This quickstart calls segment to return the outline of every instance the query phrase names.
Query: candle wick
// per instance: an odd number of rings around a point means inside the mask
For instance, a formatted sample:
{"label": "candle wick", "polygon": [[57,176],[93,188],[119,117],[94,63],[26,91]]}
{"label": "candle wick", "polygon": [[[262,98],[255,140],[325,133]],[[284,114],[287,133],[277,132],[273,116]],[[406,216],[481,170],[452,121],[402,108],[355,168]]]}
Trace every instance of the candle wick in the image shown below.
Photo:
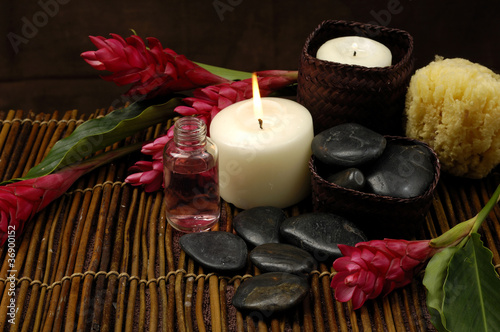
{"label": "candle wick", "polygon": [[356,54],[356,51],[354,51],[353,56],[356,56],[357,52]]}
{"label": "candle wick", "polygon": [[259,125],[261,130],[262,128],[263,130],[263,120],[262,119],[258,119]]}

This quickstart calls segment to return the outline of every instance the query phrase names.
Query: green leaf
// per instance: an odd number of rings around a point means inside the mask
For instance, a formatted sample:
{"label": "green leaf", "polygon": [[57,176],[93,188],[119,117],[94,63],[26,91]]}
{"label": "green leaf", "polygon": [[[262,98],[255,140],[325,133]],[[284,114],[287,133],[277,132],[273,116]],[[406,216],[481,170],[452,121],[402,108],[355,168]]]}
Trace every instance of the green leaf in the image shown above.
{"label": "green leaf", "polygon": [[251,78],[251,73],[224,68],[205,64],[201,63],[195,62],[196,64],[205,69],[211,72],[211,73],[227,79],[230,80],[241,80]]}
{"label": "green leaf", "polygon": [[163,99],[154,99],[136,102],[125,108],[115,110],[103,117],[89,120],[77,127],[73,133],[69,136],[56,142],[44,160],[39,164],[29,170],[25,177],[18,179],[10,180],[9,182],[43,176],[51,173],[56,170],[79,161],[90,155],[131,135],[167,119],[174,116],[173,109],[181,104],[180,98],[172,98],[167,102]]}
{"label": "green leaf", "polygon": [[73,172],[71,171],[85,170],[85,174],[116,159],[124,156],[142,148],[142,142],[138,142],[130,145],[126,145],[116,149],[112,149],[103,153],[92,156],[92,157],[70,165],[61,169],[58,169],[58,174],[66,171]]}
{"label": "green leaf", "polygon": [[450,261],[448,276],[444,286],[444,294],[443,311],[447,329],[454,332],[485,331],[498,331],[500,324],[500,281],[492,263],[492,252],[483,246],[479,234],[473,233],[465,246],[457,251]]}
{"label": "green leaf", "polygon": [[445,317],[442,310],[443,310],[444,292],[443,286],[448,274],[448,266],[451,259],[458,249],[455,247],[449,247],[435,254],[428,263],[424,273],[423,284],[427,289],[427,306],[431,317],[431,321],[438,331],[449,331],[444,327],[445,321]]}

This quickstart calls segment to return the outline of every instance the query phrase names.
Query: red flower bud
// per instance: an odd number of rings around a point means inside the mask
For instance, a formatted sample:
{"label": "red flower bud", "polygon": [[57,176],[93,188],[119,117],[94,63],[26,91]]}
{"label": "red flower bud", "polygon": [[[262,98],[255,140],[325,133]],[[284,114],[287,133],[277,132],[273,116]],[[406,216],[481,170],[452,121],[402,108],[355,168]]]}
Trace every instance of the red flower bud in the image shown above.
{"label": "red flower bud", "polygon": [[90,36],[91,41],[98,47],[98,51],[86,51],[81,54],[84,60],[97,70],[107,70],[113,74],[101,77],[108,81],[112,81],[119,86],[133,84],[126,95],[147,95],[151,97],[156,95],[187,90],[208,85],[228,82],[228,80],[213,74],[189,60],[184,56],[179,54],[168,48],[163,49],[161,43],[155,38],[147,38],[149,48],[140,37],[133,35],[125,39],[116,34],[111,34],[111,38],[107,39],[101,36]]}
{"label": "red flower bud", "polygon": [[7,239],[8,230],[15,230],[16,237],[21,234],[27,221],[31,219],[33,215],[44,208],[67,191],[72,184],[82,175],[90,169],[87,167],[76,167],[59,172],[36,178],[21,181],[8,184],[0,187],[0,247],[4,244]]}
{"label": "red flower bud", "polygon": [[133,144],[95,156],[91,158],[64,168],[52,174],[10,183],[0,186],[0,246],[4,244],[8,237],[8,230],[15,230],[16,237],[21,235],[26,223],[38,212],[44,208],[67,191],[80,176],[100,166],[137,149],[141,145]]}
{"label": "red flower bud", "polygon": [[353,309],[359,309],[367,299],[373,299],[381,295],[386,295],[396,288],[402,287],[410,283],[417,272],[423,267],[425,263],[438,249],[430,246],[430,240],[411,241],[386,239],[359,243],[352,247],[340,244],[338,246],[344,256],[334,261],[333,267],[337,272],[331,281],[331,287],[335,289],[335,296],[338,301],[346,302],[352,299]]}

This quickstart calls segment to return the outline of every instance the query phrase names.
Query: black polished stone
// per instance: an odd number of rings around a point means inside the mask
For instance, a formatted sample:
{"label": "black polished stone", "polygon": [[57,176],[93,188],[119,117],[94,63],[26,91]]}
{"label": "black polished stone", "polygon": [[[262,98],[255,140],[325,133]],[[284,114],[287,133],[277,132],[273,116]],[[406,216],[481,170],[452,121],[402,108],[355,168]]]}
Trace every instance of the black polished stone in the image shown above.
{"label": "black polished stone", "polygon": [[330,175],[326,179],[329,183],[334,183],[345,188],[356,190],[360,190],[364,188],[366,181],[364,174],[360,170],[356,168],[349,168]]}
{"label": "black polished stone", "polygon": [[248,251],[245,241],[236,235],[222,231],[211,231],[209,232],[191,233],[183,235],[179,241],[181,247],[185,252],[189,256],[195,261],[204,267],[213,270],[222,272],[227,271],[236,271],[242,269],[246,264]]}
{"label": "black polished stone", "polygon": [[249,253],[249,257],[253,264],[263,272],[285,272],[295,274],[307,274],[316,268],[316,261],[308,252],[300,248],[288,244],[278,243],[269,243],[258,246]]}
{"label": "black polished stone", "polygon": [[245,280],[238,288],[233,296],[232,303],[238,310],[245,311],[258,311],[270,314],[290,309],[300,303],[305,297],[309,290],[309,284],[306,277],[282,272],[269,272]]}
{"label": "black polished stone", "polygon": [[432,161],[432,155],[430,151],[421,145],[405,145],[389,144],[383,154],[371,168],[369,172],[366,176],[368,190],[376,194],[401,198],[409,198],[419,196],[425,193],[434,180],[435,170]]}
{"label": "black polished stone", "polygon": [[245,210],[236,215],[233,220],[233,227],[237,234],[250,244],[256,246],[267,243],[279,243],[279,229],[282,222],[286,217],[282,209],[270,206],[264,206],[262,207],[257,207]]}
{"label": "black polished stone", "polygon": [[311,212],[289,218],[283,222],[280,231],[282,236],[286,242],[301,248],[311,253],[314,258],[320,262],[333,260],[342,256],[337,244],[344,244],[352,246],[359,242],[366,241],[366,236],[353,223],[342,217],[331,213]]}
{"label": "black polished stone", "polygon": [[355,123],[345,123],[331,128],[316,135],[313,140],[311,145],[312,151],[316,158],[328,165],[332,165],[346,167],[359,166],[376,159],[381,155],[385,148],[386,144],[386,139],[381,135],[365,127]]}

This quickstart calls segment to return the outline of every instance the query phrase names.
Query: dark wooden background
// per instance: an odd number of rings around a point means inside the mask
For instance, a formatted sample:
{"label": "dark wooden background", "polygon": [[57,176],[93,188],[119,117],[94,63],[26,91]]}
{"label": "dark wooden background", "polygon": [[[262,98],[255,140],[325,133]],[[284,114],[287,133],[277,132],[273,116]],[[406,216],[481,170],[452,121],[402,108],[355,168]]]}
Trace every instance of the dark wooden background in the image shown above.
{"label": "dark wooden background", "polygon": [[3,41],[0,51],[0,110],[20,109],[41,112],[64,111],[75,108],[86,113],[116,104],[127,87],[118,87],[99,78],[99,74],[80,58],[81,51],[96,50],[87,35],[107,35],[112,32],[128,37],[132,28],[142,37],[154,36],[160,40],[164,47],[169,47],[195,61],[246,71],[270,69],[296,69],[300,51],[308,35],[325,19],[341,19],[376,23],[406,30],[415,38],[416,69],[425,65],[437,54],[447,57],[462,57],[482,64],[498,72],[500,68],[500,2],[495,0],[458,1],[454,0],[374,0],[370,1],[352,0],[287,0],[266,1],[234,0],[201,0],[187,1],[173,0],[117,1],[49,0],[13,1],[3,0],[0,5],[0,32]]}

